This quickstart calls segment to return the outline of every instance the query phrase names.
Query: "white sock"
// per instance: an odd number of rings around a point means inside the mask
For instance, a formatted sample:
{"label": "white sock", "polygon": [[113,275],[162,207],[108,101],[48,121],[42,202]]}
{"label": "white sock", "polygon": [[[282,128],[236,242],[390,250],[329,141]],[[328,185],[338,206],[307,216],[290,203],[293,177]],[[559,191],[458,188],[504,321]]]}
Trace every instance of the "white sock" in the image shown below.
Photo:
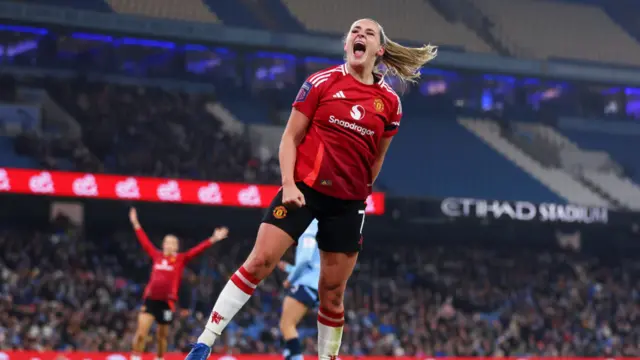
{"label": "white sock", "polygon": [[318,360],[327,360],[334,359],[338,355],[341,344],[344,322],[344,313],[334,313],[320,307],[318,314]]}
{"label": "white sock", "polygon": [[220,294],[214,306],[208,321],[203,332],[196,342],[205,344],[211,347],[226,326],[236,314],[250,298],[259,283],[259,281],[248,272],[244,267],[240,267],[229,280]]}
{"label": "white sock", "polygon": [[132,354],[130,357],[130,360],[141,360],[141,356],[136,354]]}

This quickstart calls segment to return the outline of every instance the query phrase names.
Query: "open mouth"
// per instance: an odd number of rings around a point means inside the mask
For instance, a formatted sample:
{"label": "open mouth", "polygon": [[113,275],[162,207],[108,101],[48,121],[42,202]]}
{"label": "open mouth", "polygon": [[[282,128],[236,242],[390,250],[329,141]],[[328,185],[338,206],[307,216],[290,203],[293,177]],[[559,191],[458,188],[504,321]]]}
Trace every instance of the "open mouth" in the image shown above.
{"label": "open mouth", "polygon": [[364,56],[366,50],[366,46],[364,43],[360,42],[356,42],[353,46],[353,52],[356,58],[360,58]]}

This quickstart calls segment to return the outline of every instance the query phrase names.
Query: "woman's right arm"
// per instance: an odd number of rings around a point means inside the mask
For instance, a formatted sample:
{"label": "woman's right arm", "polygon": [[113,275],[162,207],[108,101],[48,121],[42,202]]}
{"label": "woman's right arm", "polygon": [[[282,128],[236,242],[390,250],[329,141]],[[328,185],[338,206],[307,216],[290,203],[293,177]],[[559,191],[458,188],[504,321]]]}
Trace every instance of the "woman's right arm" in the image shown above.
{"label": "woman's right arm", "polygon": [[307,131],[310,121],[308,117],[301,112],[294,108],[291,113],[290,117],[285,128],[281,141],[279,151],[279,157],[282,180],[283,192],[283,204],[295,207],[301,207],[305,205],[305,200],[303,195],[295,185],[294,172],[298,146],[302,141]]}
{"label": "woman's right arm", "polygon": [[146,253],[153,258],[157,255],[158,249],[153,245],[144,231],[141,226],[139,222],[136,209],[133,207],[131,207],[129,214],[130,221],[135,232],[137,238]]}

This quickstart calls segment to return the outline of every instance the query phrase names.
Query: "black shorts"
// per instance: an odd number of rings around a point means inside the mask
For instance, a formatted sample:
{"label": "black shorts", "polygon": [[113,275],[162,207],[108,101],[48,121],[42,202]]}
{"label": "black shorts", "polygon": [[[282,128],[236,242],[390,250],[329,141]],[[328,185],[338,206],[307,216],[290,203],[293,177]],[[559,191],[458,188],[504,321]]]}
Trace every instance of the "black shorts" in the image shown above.
{"label": "black shorts", "polygon": [[289,209],[282,204],[282,190],[275,196],[263,218],[263,222],[272,224],[283,230],[297,242],[299,238],[304,232],[314,218],[318,220],[318,232],[317,237],[318,247],[321,251],[344,253],[359,252],[362,248],[362,231],[364,224],[366,202],[358,200],[345,200],[322,194],[303,183],[296,183],[297,187],[305,197],[306,206],[295,209]]}
{"label": "black shorts", "polygon": [[306,306],[307,308],[312,309],[316,308],[319,304],[319,298],[318,291],[308,286],[304,285],[293,285],[289,290],[286,296],[290,297],[296,300]]}
{"label": "black shorts", "polygon": [[143,305],[141,309],[142,312],[151,314],[155,319],[158,324],[169,324],[173,319],[173,315],[174,313],[172,308],[168,302],[159,300],[145,299]]}

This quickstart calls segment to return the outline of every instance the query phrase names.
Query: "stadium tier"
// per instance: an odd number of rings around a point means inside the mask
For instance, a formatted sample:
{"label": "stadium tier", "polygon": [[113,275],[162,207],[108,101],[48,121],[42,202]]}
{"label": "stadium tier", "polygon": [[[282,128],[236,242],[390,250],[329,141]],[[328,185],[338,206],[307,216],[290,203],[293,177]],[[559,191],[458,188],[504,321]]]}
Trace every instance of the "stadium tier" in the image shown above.
{"label": "stadium tier", "polygon": [[[373,3],[365,1],[355,1],[347,3],[337,1],[328,1],[324,2],[285,0],[284,2],[295,17],[305,26],[308,31],[326,33],[340,34],[344,33],[344,24],[363,16],[378,19],[385,27],[389,35],[401,39],[421,43],[429,42],[461,47],[469,51],[482,52],[490,52],[491,48],[461,23],[450,23],[432,8],[429,2],[420,0],[404,0],[392,3],[382,0],[378,0]],[[367,8],[366,13],[363,14],[363,8]]]}
{"label": "stadium tier", "polygon": [[[640,357],[640,285],[637,258],[640,230],[640,67],[639,5],[630,0],[135,0],[0,1],[0,360],[126,360],[147,360],[159,353],[159,360],[206,360],[213,339],[211,360],[301,360],[319,355],[322,360],[401,360],[484,357],[564,359]],[[349,29],[354,21],[367,16],[379,21],[390,38],[407,45],[430,43],[439,46],[437,57],[403,82],[398,75],[436,53],[408,49],[394,43],[379,44],[378,27]],[[326,285],[341,273],[329,270],[354,259],[354,249],[361,250],[344,294],[344,314],[339,306],[340,286]],[[282,179],[279,154],[296,143],[296,188]],[[286,312],[301,304],[307,312],[296,325],[299,341],[290,338]],[[326,332],[343,332],[339,356],[327,350]],[[268,246],[253,246],[262,219],[272,225],[261,227]],[[294,135],[284,132],[289,120],[293,130],[306,117],[312,122]],[[370,66],[384,62],[375,78],[358,61]],[[216,232],[229,228],[229,239],[217,244]],[[368,177],[385,161],[379,176],[371,185]],[[157,322],[150,328],[157,337],[144,334],[145,321]],[[274,258],[279,248],[288,249],[281,264]],[[274,228],[286,233],[301,240],[296,246]],[[163,354],[165,329],[168,354]]]}
{"label": "stadium tier", "polygon": [[[494,150],[490,146],[452,118],[408,118],[403,121],[403,129],[389,155],[389,160],[381,179],[389,189],[394,189],[394,193],[404,196],[463,197],[510,200],[527,200],[537,202],[557,202],[562,201],[559,196],[537,181],[511,161]],[[416,163],[412,163],[409,159],[417,159]]]}
{"label": "stadium tier", "polygon": [[635,172],[635,169],[640,169],[640,164],[638,159],[632,151],[630,153],[629,149],[633,149],[637,144],[638,139],[637,135],[629,134],[616,134],[596,133],[587,131],[571,130],[563,130],[562,133],[566,135],[572,140],[576,142],[580,147],[587,150],[602,151],[606,152],[617,162],[631,171],[632,178],[636,181],[640,180]]}
{"label": "stadium tier", "polygon": [[[417,43],[431,43],[465,50],[470,52],[495,53],[525,58],[555,58],[632,65],[640,65],[640,45],[637,40],[640,33],[633,17],[629,17],[637,6],[633,1],[556,1],[514,0],[506,3],[502,0],[404,0],[397,2],[359,0],[346,3],[332,0],[321,3],[307,0],[273,0],[263,1],[165,0],[159,1],[101,0],[79,1],[39,0],[35,3],[98,11],[207,23],[219,23],[231,26],[263,29],[282,32],[307,32],[325,34],[344,34],[346,24],[360,17],[372,17],[384,24],[388,34],[396,38]],[[561,33],[555,30],[562,27]]]}
{"label": "stadium tier", "polygon": [[[493,30],[496,36],[508,46],[513,54],[520,57],[560,58],[611,63],[640,65],[640,46],[634,38],[610,18],[603,9],[596,5],[576,3],[569,3],[550,1],[518,0],[513,1],[493,0],[474,0],[473,3],[496,24]],[[595,43],[601,45],[594,48]],[[617,54],[625,53],[622,57]],[[569,24],[566,19],[571,19]]]}
{"label": "stadium tier", "polygon": [[117,13],[135,15],[154,17],[178,20],[218,23],[219,21],[214,12],[210,11],[206,5],[200,0],[173,0],[143,1],[111,0],[107,2],[111,9]]}

